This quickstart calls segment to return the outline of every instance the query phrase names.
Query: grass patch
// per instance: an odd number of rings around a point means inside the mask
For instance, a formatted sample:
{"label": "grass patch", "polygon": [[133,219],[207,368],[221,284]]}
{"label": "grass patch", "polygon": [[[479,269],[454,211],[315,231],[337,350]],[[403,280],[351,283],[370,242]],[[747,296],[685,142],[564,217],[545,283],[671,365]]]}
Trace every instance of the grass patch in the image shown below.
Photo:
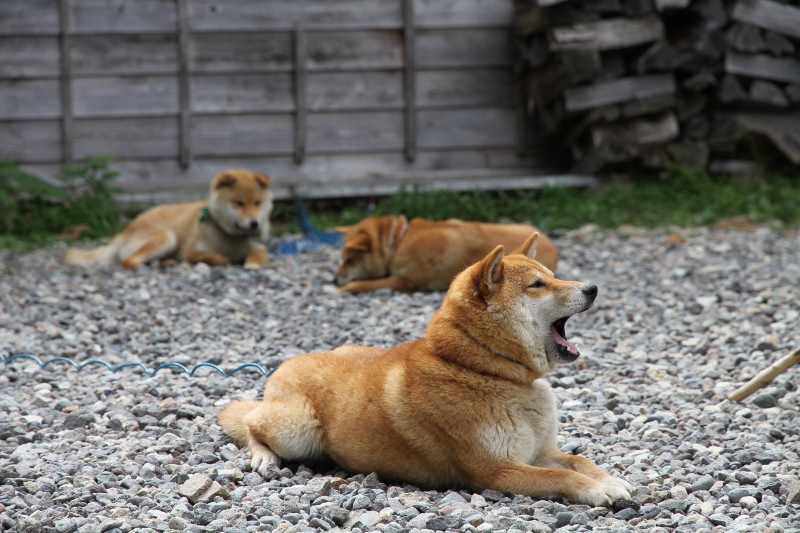
{"label": "grass patch", "polygon": [[8,161],[0,162],[0,248],[22,251],[49,245],[59,240],[69,240],[82,236],[96,238],[113,234],[121,229],[122,212],[115,202],[113,183],[119,174],[109,168],[111,157],[89,157],[85,163],[77,165],[63,165],[61,173],[54,184],[20,170],[18,166]]}
{"label": "grass patch", "polygon": [[[453,218],[489,222],[505,221],[530,222],[546,230],[576,228],[589,223],[612,229],[624,225],[647,227],[670,225],[687,226],[710,225],[720,220],[737,216],[746,216],[754,222],[778,220],[787,225],[800,223],[800,180],[779,177],[739,180],[728,176],[712,176],[702,169],[675,166],[654,177],[640,177],[625,185],[610,186],[600,192],[566,188],[551,188],[530,191],[498,192],[475,191],[464,193],[410,188],[378,201],[372,216],[404,214],[410,218],[419,217],[435,220]],[[365,200],[343,203],[337,207],[315,205],[311,210],[314,226],[321,229],[354,223],[363,218]],[[294,215],[294,206],[286,206],[282,216]],[[288,220],[290,229],[297,227]]]}

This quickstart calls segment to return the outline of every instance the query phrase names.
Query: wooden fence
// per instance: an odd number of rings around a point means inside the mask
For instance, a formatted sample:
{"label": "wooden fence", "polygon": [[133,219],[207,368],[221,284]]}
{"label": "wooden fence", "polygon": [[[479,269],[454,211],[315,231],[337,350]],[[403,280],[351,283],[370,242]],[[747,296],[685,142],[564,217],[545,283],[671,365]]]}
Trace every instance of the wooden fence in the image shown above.
{"label": "wooden fence", "polygon": [[53,175],[60,164],[103,153],[115,156],[124,189],[136,198],[202,195],[212,174],[229,167],[248,167],[271,174],[280,185],[296,185],[312,196],[366,194],[401,183],[442,178],[451,185],[462,174],[485,188],[495,177],[511,186],[552,170],[556,163],[526,129],[513,71],[512,0],[1,0],[0,5],[0,158],[9,158],[42,175]]}

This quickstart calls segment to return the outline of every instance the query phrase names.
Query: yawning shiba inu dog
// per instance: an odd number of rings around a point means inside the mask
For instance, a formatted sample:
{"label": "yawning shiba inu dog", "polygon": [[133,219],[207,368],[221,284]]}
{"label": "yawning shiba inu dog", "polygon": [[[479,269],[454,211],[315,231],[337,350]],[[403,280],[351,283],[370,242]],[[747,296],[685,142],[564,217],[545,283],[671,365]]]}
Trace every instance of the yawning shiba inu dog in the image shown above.
{"label": "yawning shiba inu dog", "polygon": [[263,474],[281,459],[301,461],[329,457],[351,472],[376,473],[388,480],[400,480],[427,487],[454,487],[485,488],[537,497],[558,496],[595,506],[630,497],[630,485],[609,475],[588,459],[560,452],[556,446],[557,421],[554,394],[542,377],[561,363],[573,361],[580,355],[576,347],[567,341],[564,326],[569,317],[590,308],[597,294],[597,286],[555,279],[551,271],[533,260],[538,234],[534,234],[507,258],[501,245],[455,278],[441,308],[431,320],[425,338],[387,350],[350,346],[294,358],[284,362],[268,380],[263,401],[235,401],[219,415],[219,423],[241,445],[248,445],[252,455],[251,467]]}
{"label": "yawning shiba inu dog", "polygon": [[[337,228],[346,238],[342,252],[342,262],[336,274],[335,281],[341,292],[358,293],[385,288],[398,292],[446,290],[457,274],[484,257],[499,244],[514,250],[537,228],[524,224],[493,224],[461,221],[456,219],[438,222],[417,218],[408,223],[405,216],[385,216],[365,219],[357,225]],[[550,270],[555,271],[558,258],[555,246],[546,236],[541,236],[536,259]]]}
{"label": "yawning shiba inu dog", "polygon": [[264,241],[270,230],[269,218],[273,204],[269,177],[246,170],[228,170],[216,176],[211,183],[209,200],[189,203],[158,206],[147,210],[135,218],[123,232],[115,237],[108,245],[89,251],[71,248],[63,259],[67,265],[107,264],[118,259],[126,268],[138,268],[152,261],[173,259],[195,263],[203,262],[212,266],[243,262],[245,268],[258,268],[267,264],[269,260]]}

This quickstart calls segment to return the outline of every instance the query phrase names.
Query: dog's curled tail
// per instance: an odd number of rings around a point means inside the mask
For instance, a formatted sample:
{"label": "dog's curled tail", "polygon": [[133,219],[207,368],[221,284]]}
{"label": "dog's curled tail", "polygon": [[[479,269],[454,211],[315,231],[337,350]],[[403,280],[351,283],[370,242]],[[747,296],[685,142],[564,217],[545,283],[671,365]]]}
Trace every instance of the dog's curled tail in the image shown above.
{"label": "dog's curled tail", "polygon": [[244,446],[248,445],[249,430],[247,426],[244,422],[244,417],[259,406],[262,402],[251,400],[234,401],[220,413],[218,417],[218,422],[232,439],[240,446]]}
{"label": "dog's curled tail", "polygon": [[63,263],[67,265],[78,266],[84,266],[94,264],[109,265],[116,259],[122,245],[122,241],[121,236],[117,236],[107,245],[91,250],[84,250],[76,248],[69,248],[64,257]]}

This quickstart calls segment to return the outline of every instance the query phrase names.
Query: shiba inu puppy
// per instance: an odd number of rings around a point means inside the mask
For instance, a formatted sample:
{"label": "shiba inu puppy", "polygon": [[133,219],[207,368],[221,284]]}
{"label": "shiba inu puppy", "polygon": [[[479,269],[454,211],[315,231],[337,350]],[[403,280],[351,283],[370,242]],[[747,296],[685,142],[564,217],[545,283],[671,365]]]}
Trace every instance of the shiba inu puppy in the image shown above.
{"label": "shiba inu puppy", "polygon": [[107,264],[119,260],[124,267],[133,269],[141,267],[151,261],[173,259],[195,263],[201,262],[214,266],[242,262],[247,269],[260,268],[268,263],[268,253],[264,242],[270,228],[269,218],[273,203],[269,177],[246,170],[233,170],[222,172],[213,179],[210,188],[209,200],[188,203],[157,206],[147,210],[135,218],[123,232],[115,237],[108,245],[92,250],[68,249],[63,262],[68,265]]}
{"label": "shiba inu puppy", "polygon": [[263,474],[282,459],[302,461],[329,457],[350,472],[376,472],[383,478],[434,488],[456,487],[485,488],[537,497],[556,496],[595,506],[630,498],[630,484],[605,472],[588,459],[560,452],[556,446],[558,426],[554,394],[542,377],[560,364],[577,360],[580,351],[566,339],[565,324],[570,316],[590,309],[598,292],[595,285],[557,280],[550,270],[534,260],[538,234],[534,234],[507,258],[501,245],[456,277],[441,307],[430,322],[425,338],[387,350],[354,346],[296,357],[283,363],[269,379],[262,401],[235,401],[219,415],[219,423],[238,444],[248,446],[252,455],[251,467]]}
{"label": "shiba inu puppy", "polygon": [[[398,292],[431,291],[445,291],[459,272],[478,261],[498,245],[513,249],[520,245],[536,228],[523,224],[492,224],[461,221],[457,219],[435,222],[417,218],[408,223],[405,216],[385,216],[365,219],[357,225],[337,228],[346,235],[342,256],[342,262],[335,276],[335,284],[340,287],[340,292],[358,293],[385,288]],[[558,255],[555,247],[547,237],[541,236],[536,259],[552,271],[556,270]]]}

